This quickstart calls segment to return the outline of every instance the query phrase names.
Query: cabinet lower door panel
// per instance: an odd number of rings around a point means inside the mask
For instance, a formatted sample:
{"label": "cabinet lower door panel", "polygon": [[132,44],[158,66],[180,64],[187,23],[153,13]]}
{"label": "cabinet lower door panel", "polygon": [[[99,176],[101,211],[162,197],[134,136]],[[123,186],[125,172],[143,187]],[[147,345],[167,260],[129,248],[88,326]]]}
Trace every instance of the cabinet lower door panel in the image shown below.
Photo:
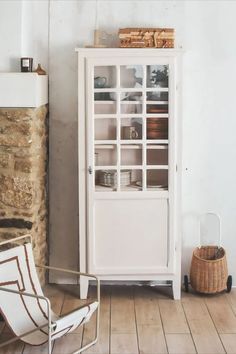
{"label": "cabinet lower door panel", "polygon": [[89,270],[99,274],[145,274],[166,272],[168,268],[168,250],[169,246],[168,237],[168,204],[167,199],[147,199],[143,200],[133,199],[124,200],[110,199],[95,199],[93,207],[93,226],[91,229],[89,237],[90,246],[89,263]]}

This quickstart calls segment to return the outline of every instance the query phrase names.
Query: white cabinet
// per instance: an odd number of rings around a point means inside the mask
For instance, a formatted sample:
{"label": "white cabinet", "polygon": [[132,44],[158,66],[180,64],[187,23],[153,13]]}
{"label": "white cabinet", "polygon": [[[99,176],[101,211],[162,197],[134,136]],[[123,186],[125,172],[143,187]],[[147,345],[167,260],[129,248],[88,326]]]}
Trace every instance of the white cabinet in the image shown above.
{"label": "white cabinet", "polygon": [[[78,109],[79,119],[78,123],[79,169],[79,211],[80,271],[95,273],[103,280],[116,281],[159,281],[172,283],[174,298],[180,298],[180,227],[179,222],[180,200],[179,161],[180,109],[178,103],[179,99],[178,80],[180,52],[172,49],[159,50],[155,49],[85,49],[78,49]],[[87,284],[85,279],[81,279],[81,298],[87,297]]]}

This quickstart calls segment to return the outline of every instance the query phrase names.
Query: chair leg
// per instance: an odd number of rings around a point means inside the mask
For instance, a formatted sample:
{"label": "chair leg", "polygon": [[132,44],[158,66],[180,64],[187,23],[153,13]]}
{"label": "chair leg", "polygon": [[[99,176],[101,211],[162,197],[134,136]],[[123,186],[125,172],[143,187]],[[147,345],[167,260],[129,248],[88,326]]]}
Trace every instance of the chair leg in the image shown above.
{"label": "chair leg", "polygon": [[48,354],[51,354],[52,352],[52,345],[51,330],[51,323],[50,325],[51,321],[51,315],[50,317],[50,322],[48,322]]}
{"label": "chair leg", "polygon": [[100,313],[100,305],[97,310],[96,326],[95,333],[95,337],[93,341],[87,344],[78,350],[70,354],[77,354],[81,353],[85,350],[96,344],[98,340],[99,329]]}
{"label": "chair leg", "polygon": [[52,349],[51,340],[52,339],[48,340],[48,354],[51,354],[52,353]]}

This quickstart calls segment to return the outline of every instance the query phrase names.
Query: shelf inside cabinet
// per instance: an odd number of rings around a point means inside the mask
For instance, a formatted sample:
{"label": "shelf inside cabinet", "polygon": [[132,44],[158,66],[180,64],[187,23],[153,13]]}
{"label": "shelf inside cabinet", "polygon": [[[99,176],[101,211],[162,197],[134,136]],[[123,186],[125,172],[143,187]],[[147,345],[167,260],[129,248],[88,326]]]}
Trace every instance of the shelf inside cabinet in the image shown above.
{"label": "shelf inside cabinet", "polygon": [[98,145],[96,146],[96,150],[99,149],[115,149],[114,143],[113,145],[109,144],[110,145]]}
{"label": "shelf inside cabinet", "polygon": [[98,165],[94,167],[95,171],[102,170],[111,170],[115,171],[117,169],[115,165]]}
{"label": "shelf inside cabinet", "polygon": [[[123,186],[122,188],[122,192],[137,191],[141,191],[142,189],[143,188],[134,184],[132,184],[128,186]],[[100,185],[96,185],[95,192],[111,192],[116,191],[116,188],[112,187],[109,187]]]}
{"label": "shelf inside cabinet", "polygon": [[147,143],[153,144],[157,144],[157,145],[161,144],[165,144],[165,145],[169,143],[169,140],[165,139],[159,139],[161,140],[155,139],[147,139]]}
{"label": "shelf inside cabinet", "polygon": [[94,143],[95,145],[99,145],[95,147],[98,148],[99,148],[100,145],[104,145],[108,146],[109,145],[113,145],[113,146],[117,144],[117,140],[95,140]]}
{"label": "shelf inside cabinet", "polygon": [[153,104],[160,105],[167,105],[168,103],[168,101],[159,101],[150,100],[146,101],[146,104],[155,105]]}
{"label": "shelf inside cabinet", "polygon": [[[168,149],[168,140],[149,140],[147,145],[147,149],[152,149],[163,150]],[[134,141],[126,140],[122,140],[122,143],[121,148],[124,149],[141,149],[140,143],[141,144],[144,142],[141,140]],[[114,149],[117,142],[116,140],[112,141],[106,140],[108,141],[101,141],[97,140],[96,142],[95,140],[96,149]]]}
{"label": "shelf inside cabinet", "polygon": [[142,102],[140,99],[139,101],[137,100],[138,101],[130,100],[131,101],[125,100],[127,101],[122,101],[119,103],[124,104],[141,104]]}
{"label": "shelf inside cabinet", "polygon": [[121,143],[127,145],[127,147],[123,147],[128,149],[131,148],[129,145],[133,145],[140,144],[143,142],[140,138],[140,140],[133,139],[129,139],[125,140],[127,139],[123,139],[122,138]]}
{"label": "shelf inside cabinet", "polygon": [[124,144],[124,141],[122,141],[121,149],[138,149],[136,150],[142,149],[142,145],[140,145],[140,141],[139,140],[139,145],[133,144],[122,145]]}
{"label": "shelf inside cabinet", "polygon": [[169,114],[167,113],[146,113],[145,117],[148,118],[161,118],[159,119],[165,118],[169,118]]}
{"label": "shelf inside cabinet", "polygon": [[[137,144],[131,143],[133,144],[121,145],[121,149],[141,149],[143,148],[139,145],[135,145]],[[102,145],[102,143],[100,146],[100,144],[96,146],[96,149],[115,149],[115,145],[113,144],[106,144]],[[122,144],[124,144],[123,142],[122,140]],[[140,145],[140,140],[139,143]]]}
{"label": "shelf inside cabinet", "polygon": [[148,165],[147,168],[149,170],[167,170],[169,169],[168,165]]}
{"label": "shelf inside cabinet", "polygon": [[[108,146],[109,145],[115,145],[119,142],[116,140],[95,140],[94,143],[96,145],[98,145],[97,148],[102,145]],[[124,145],[132,145],[136,146],[136,144],[140,144],[144,141],[140,140],[131,139],[129,140],[121,140],[120,142]],[[150,139],[150,144],[167,144],[168,142],[168,140],[155,140]],[[127,147],[127,149],[129,148],[131,147]],[[102,148],[101,146],[100,148]],[[126,148],[125,146],[124,148]]]}
{"label": "shelf inside cabinet", "polygon": [[142,168],[141,162],[140,164],[132,165],[121,165],[121,170],[140,170],[141,166]]}
{"label": "shelf inside cabinet", "polygon": [[117,92],[117,89],[115,88],[111,88],[105,87],[107,88],[94,88],[94,93],[99,93],[106,92],[110,93],[111,92]]}
{"label": "shelf inside cabinet", "polygon": [[147,148],[147,149],[154,150],[166,150],[168,149],[168,145],[166,144],[160,145],[162,144],[156,144],[158,145],[154,144],[150,144],[150,146],[148,143]]}
{"label": "shelf inside cabinet", "polygon": [[110,115],[102,114],[94,114],[94,117],[96,120],[101,119],[117,119],[117,115],[115,114],[108,114]]}
{"label": "shelf inside cabinet", "polygon": [[97,104],[113,104],[117,102],[113,100],[112,100],[94,100],[94,103]]}
{"label": "shelf inside cabinet", "polygon": [[155,87],[151,87],[153,88],[146,88],[145,91],[148,92],[169,92],[169,88]]}

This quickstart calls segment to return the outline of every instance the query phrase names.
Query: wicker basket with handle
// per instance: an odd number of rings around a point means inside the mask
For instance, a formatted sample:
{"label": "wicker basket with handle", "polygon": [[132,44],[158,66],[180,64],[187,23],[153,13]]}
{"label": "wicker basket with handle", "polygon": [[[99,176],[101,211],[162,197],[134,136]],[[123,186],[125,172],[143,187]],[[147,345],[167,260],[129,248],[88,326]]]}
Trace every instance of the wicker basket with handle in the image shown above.
{"label": "wicker basket with handle", "polygon": [[[190,273],[190,283],[193,289],[198,292],[208,294],[212,294],[220,292],[226,289],[227,285],[228,272],[227,265],[226,254],[225,250],[221,246],[221,222],[219,217],[217,214],[209,213],[206,215],[216,215],[218,220],[219,230],[219,245],[204,246],[200,246],[196,248],[193,252]],[[201,218],[200,220],[200,232],[199,230],[200,243],[201,245]]]}

